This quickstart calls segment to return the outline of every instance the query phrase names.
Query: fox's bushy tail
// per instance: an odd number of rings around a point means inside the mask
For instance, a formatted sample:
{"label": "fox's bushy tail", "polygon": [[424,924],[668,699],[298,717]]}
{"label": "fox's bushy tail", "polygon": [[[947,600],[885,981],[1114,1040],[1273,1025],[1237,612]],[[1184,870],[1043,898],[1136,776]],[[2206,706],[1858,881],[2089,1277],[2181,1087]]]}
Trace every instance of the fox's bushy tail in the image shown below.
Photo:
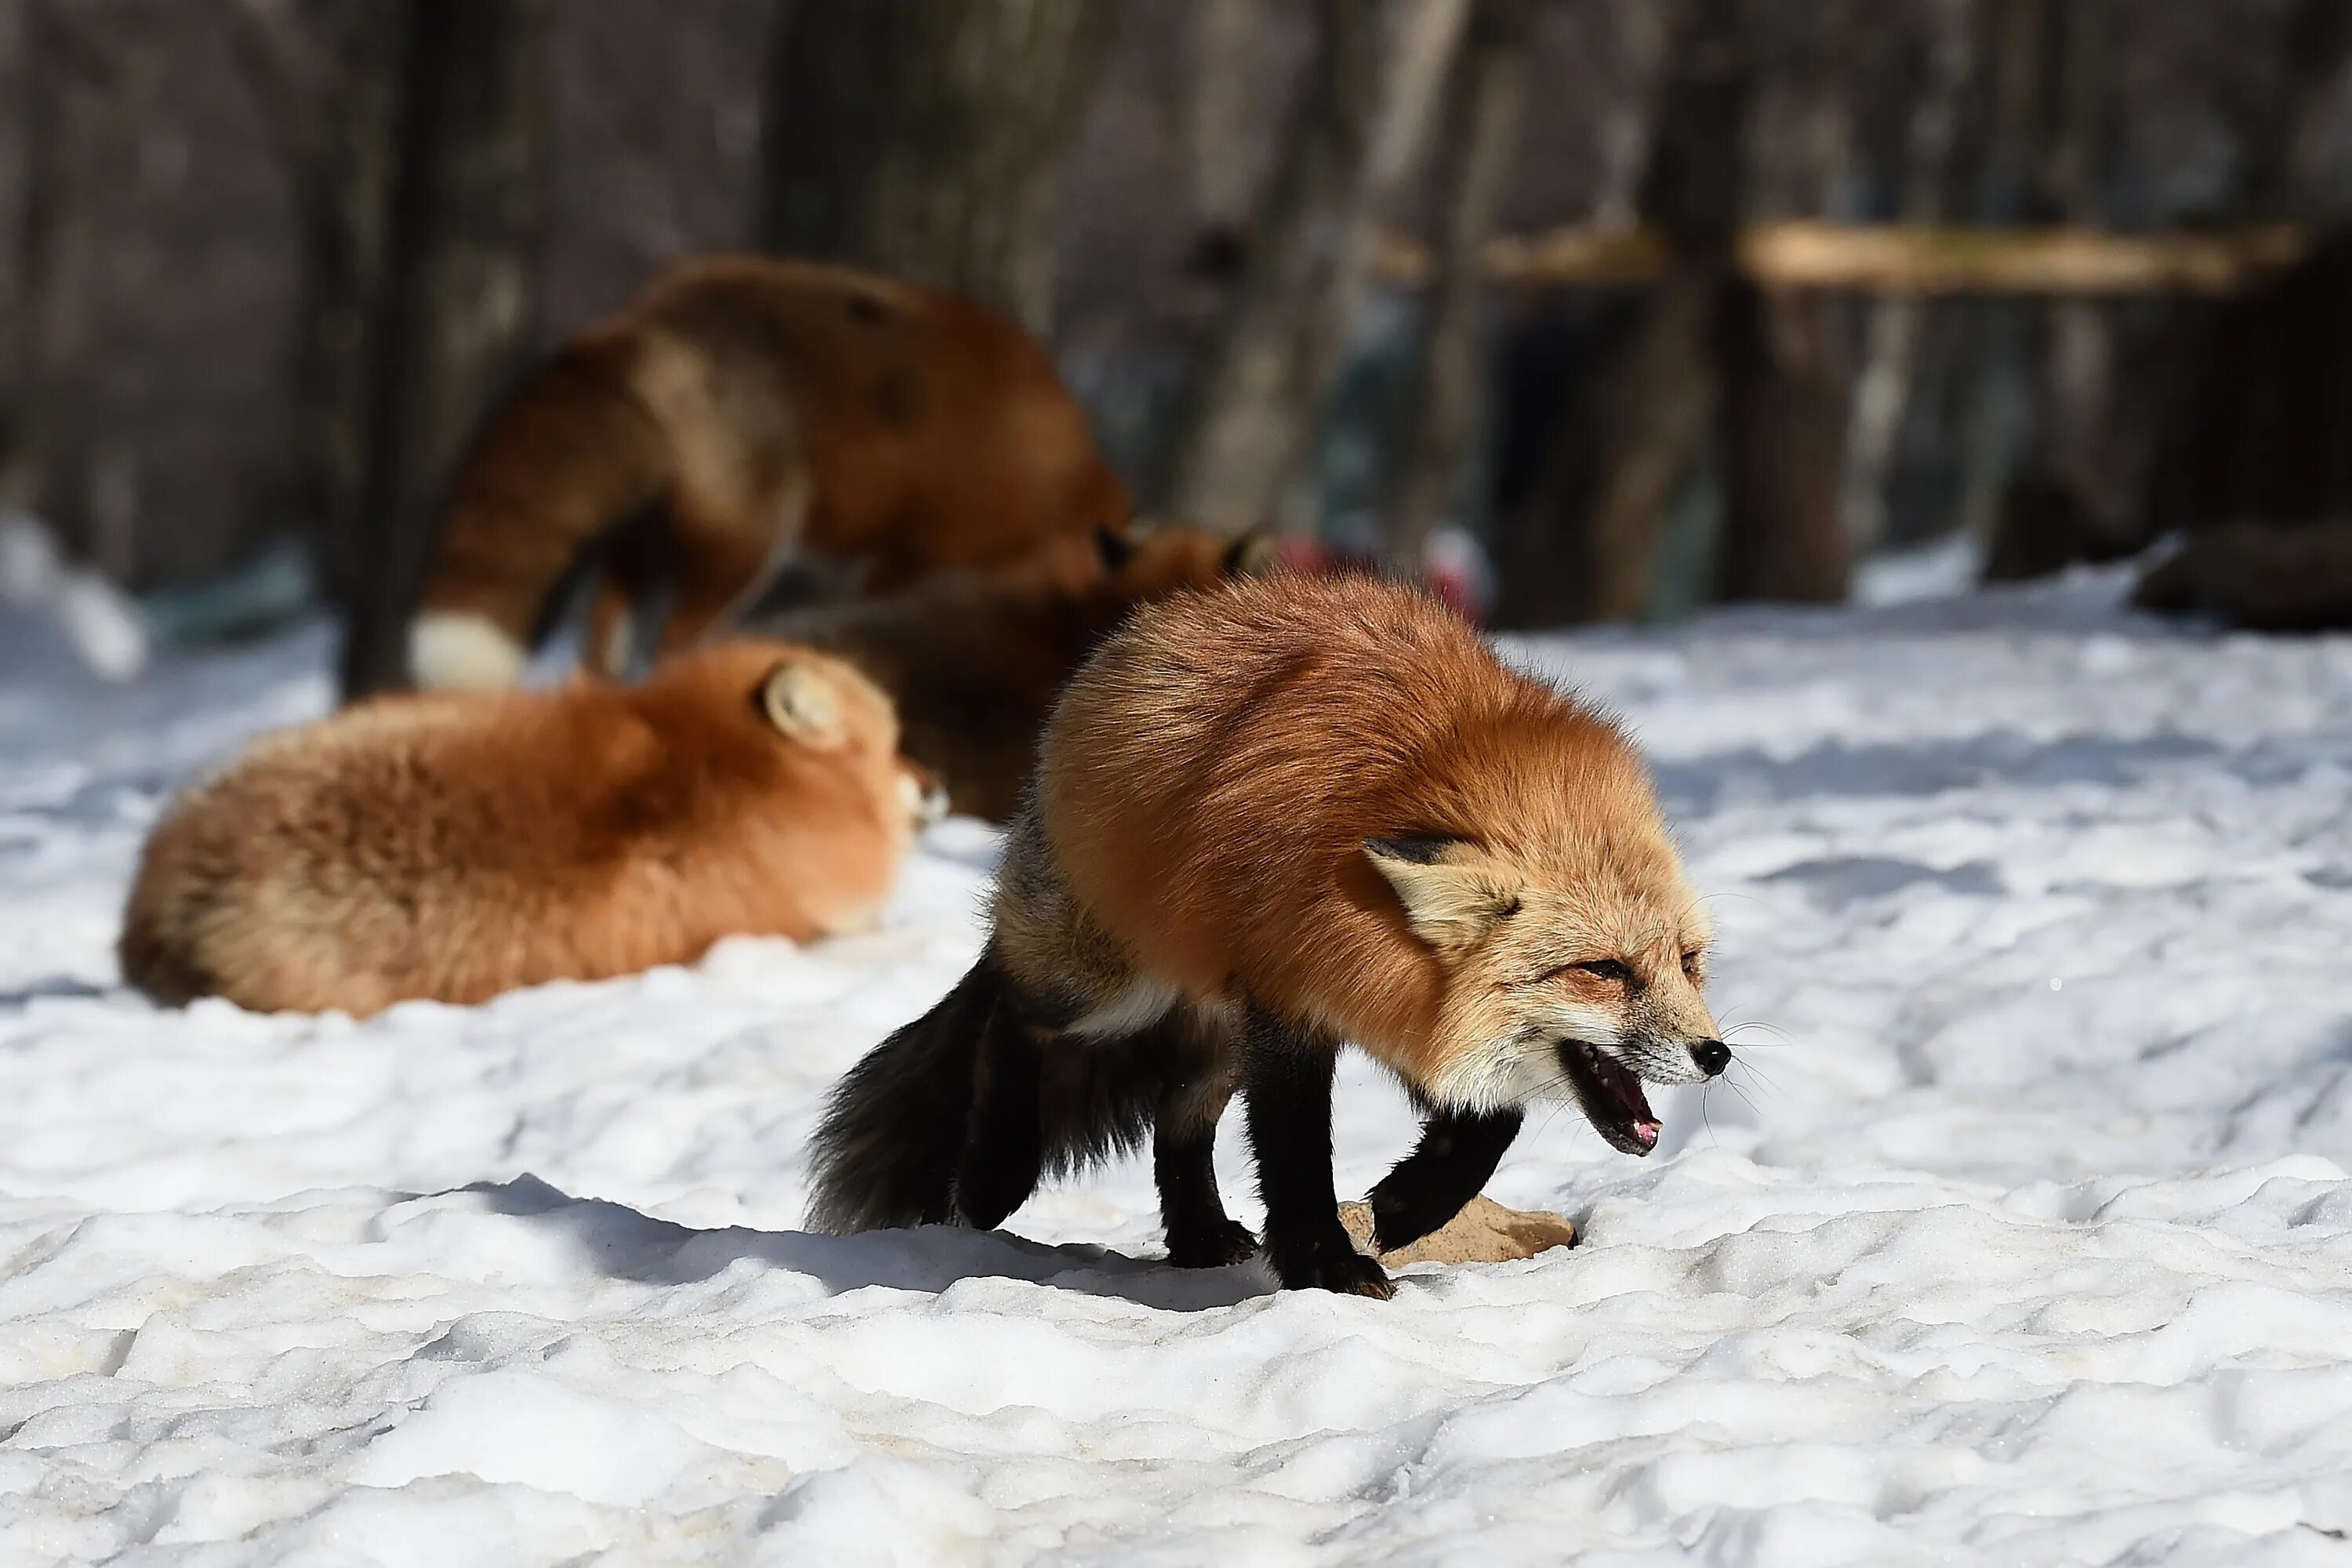
{"label": "fox's bushy tail", "polygon": [[[982,1052],[1035,1050],[1019,1019],[1037,1010],[991,949],[930,1012],[897,1031],[854,1067],[834,1090],[812,1144],[813,1192],[807,1219],[810,1228],[836,1234],[935,1223],[990,1223],[1020,1205],[1042,1176],[1067,1174],[1138,1148],[1149,1135],[1169,1068],[1181,1059],[1159,1037],[1160,1026],[1126,1040],[1106,1040],[1047,1053],[1020,1090],[1038,1096],[1034,1116],[975,1118],[974,1103]],[[968,1215],[957,1191],[959,1173],[976,1158],[992,1183],[979,1217]]]}
{"label": "fox's bushy tail", "polygon": [[410,637],[410,676],[427,688],[514,684],[530,650],[543,635],[553,597],[591,546],[653,504],[667,488],[671,460],[661,428],[631,387],[641,346],[634,330],[617,326],[587,333],[564,346],[511,392],[486,422],[457,471],[440,522]]}
{"label": "fox's bushy tail", "polygon": [[951,991],[928,1013],[895,1032],[857,1063],[835,1088],[812,1143],[813,1191],[806,1222],[812,1229],[836,1234],[950,1221],[955,1173],[963,1151],[974,1090],[974,1070],[982,1036],[1008,987],[1003,971],[985,953]]}

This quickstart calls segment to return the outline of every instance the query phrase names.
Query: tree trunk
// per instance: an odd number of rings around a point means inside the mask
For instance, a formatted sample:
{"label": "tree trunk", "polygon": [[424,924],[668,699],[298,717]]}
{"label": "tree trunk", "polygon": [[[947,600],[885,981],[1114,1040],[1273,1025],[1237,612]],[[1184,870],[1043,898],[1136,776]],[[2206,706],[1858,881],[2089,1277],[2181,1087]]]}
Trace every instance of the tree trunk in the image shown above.
{"label": "tree trunk", "polygon": [[[2300,263],[2240,297],[2195,307],[2172,332],[2167,358],[2172,384],[2140,500],[2150,534],[2244,523],[2305,527],[2352,517],[2352,233],[2337,226]],[[2301,0],[2288,16],[2287,90],[2259,106],[2250,133],[2245,205],[2255,220],[2282,221],[2323,216],[2352,62],[2352,13],[2337,0]]]}
{"label": "tree trunk", "polygon": [[[1706,444],[1721,393],[1713,356],[1726,295],[1737,279],[1735,245],[1744,205],[1744,139],[1754,83],[1754,58],[1737,0],[1686,0],[1667,54],[1637,205],[1642,219],[1664,232],[1675,258],[1618,359],[1601,373],[1606,391],[1595,398],[1570,398],[1565,417],[1601,419],[1592,488],[1566,468],[1540,485],[1503,541],[1496,623],[1512,627],[1639,618],[1649,605],[1660,533],[1675,497]],[[1554,445],[1564,452],[1584,446],[1577,432],[1565,430]]]}
{"label": "tree trunk", "polygon": [[[1859,560],[1874,549],[1886,531],[1888,492],[1909,403],[1927,304],[1915,295],[1897,295],[1871,302],[1864,368],[1857,378],[1847,423],[1840,509],[1852,554]],[[1907,125],[1900,217],[1909,224],[1935,224],[1945,216],[1945,194],[1961,102],[1973,68],[1973,0],[1940,0],[1932,12],[1925,88]]]}
{"label": "tree trunk", "polygon": [[1043,335],[1052,325],[1055,206],[1062,153],[1108,35],[1110,7],[1055,0],[796,0],[779,26],[770,68],[761,234],[770,249],[861,265],[981,299]]}
{"label": "tree trunk", "polygon": [[[1851,558],[1840,510],[1849,374],[1837,302],[1820,291],[1762,288],[1744,278],[1729,285],[1718,301],[1717,352],[1725,393],[1721,405],[1722,513],[1714,585],[1716,597],[1730,601],[1836,602],[1845,596]],[[1751,126],[1750,133],[1769,153],[1774,188],[1752,205],[1834,216],[1847,183],[1853,133],[1851,63],[1864,52],[1864,29],[1880,12],[1866,0],[1800,7],[1784,32],[1757,38],[1759,79],[1769,69],[1800,112],[1793,132],[1776,148],[1766,126]]]}
{"label": "tree trunk", "polygon": [[1587,4],[1574,9],[1581,15],[1578,47],[1612,84],[1597,132],[1595,195],[1586,221],[1603,232],[1633,230],[1640,222],[1640,198],[1656,126],[1656,85],[1663,79],[1678,31],[1675,5],[1645,0],[1638,4]]}
{"label": "tree trunk", "polygon": [[1260,48],[1255,12],[1263,0],[1191,0],[1192,27],[1190,90],[1186,104],[1187,153],[1195,226],[1204,235],[1238,235],[1248,216],[1252,166],[1249,128],[1243,91],[1244,62]]}
{"label": "tree trunk", "polygon": [[2120,521],[2121,497],[2114,490],[2108,450],[2109,414],[2115,367],[2115,332],[2108,308],[2101,301],[2071,300],[2055,302],[2049,310],[2042,393],[2043,472],[2079,500],[2085,513],[2102,528]]}
{"label": "tree trunk", "polygon": [[0,498],[28,509],[53,526],[68,551],[122,577],[131,575],[127,519],[108,519],[92,418],[96,373],[92,292],[100,261],[98,202],[125,178],[152,67],[64,0],[33,0],[23,11],[21,126],[25,153],[19,195],[14,437],[0,471]]}
{"label": "tree trunk", "polygon": [[1583,529],[1570,533],[1578,547],[1566,555],[1570,570],[1555,580],[1528,582],[1517,595],[1505,594],[1510,625],[1641,619],[1651,602],[1661,531],[1678,492],[1706,446],[1723,390],[1713,353],[1717,321],[1731,275],[1716,268],[1681,268],[1659,286],[1623,359],[1613,368],[1602,414],[1600,485]]}
{"label": "tree trunk", "polygon": [[368,554],[362,544],[373,387],[368,331],[384,285],[398,159],[404,7],[379,0],[231,0],[231,39],[265,112],[285,168],[300,248],[300,299],[292,367],[296,393],[293,432],[294,495],[322,589],[330,602],[347,608],[363,595]]}
{"label": "tree trunk", "polygon": [[1276,521],[1311,454],[1312,439],[1370,269],[1376,225],[1417,161],[1434,104],[1469,12],[1467,0],[1318,0],[1318,47],[1286,135],[1284,155],[1253,220],[1241,277],[1222,322],[1177,453],[1168,507],[1171,514],[1231,532]]}
{"label": "tree trunk", "polygon": [[[2094,558],[2124,549],[2130,492],[2121,472],[2112,412],[2117,353],[2116,321],[2111,306],[2095,300],[2062,300],[2052,304],[2043,316],[2035,438],[2025,469],[2004,498],[1988,557],[1988,571],[1997,575],[2020,574],[2020,563]],[[2035,214],[2087,226],[2098,222],[2102,205],[2097,182],[2116,12],[2112,0],[2075,0],[2063,7],[2044,1],[2038,14],[2043,58],[2039,74],[2047,112],[2042,130]],[[2067,534],[2063,545],[2023,536]]]}
{"label": "tree trunk", "polygon": [[1397,489],[1388,542],[1391,561],[1400,571],[1417,571],[1428,539],[1454,500],[1463,462],[1478,423],[1486,360],[1481,310],[1486,299],[1484,250],[1517,153],[1524,108],[1527,58],[1538,14],[1536,0],[1476,0],[1452,90],[1438,154],[1439,227],[1423,318],[1422,353],[1409,429],[1412,445]]}
{"label": "tree trunk", "polygon": [[1822,294],[1767,291],[1743,280],[1732,286],[1722,311],[1718,356],[1724,374],[1725,508],[1717,582],[1717,596],[1727,601],[1837,602],[1846,595],[1851,554],[1838,507],[1845,382],[1832,299]]}
{"label": "tree trunk", "polygon": [[383,285],[369,324],[369,417],[365,489],[359,537],[360,585],[349,604],[341,679],[348,697],[404,681],[404,628],[420,584],[438,490],[478,421],[521,363],[534,323],[546,142],[543,85],[547,0],[409,0],[402,54],[397,163]]}
{"label": "tree trunk", "polygon": [[2257,171],[2276,170],[2274,174],[2260,174],[2251,203],[2258,217],[2307,216],[2326,209],[2331,165],[2336,160],[2347,91],[2352,91],[2352,9],[2338,0],[2300,0],[2291,16],[2286,37],[2289,52],[2288,89],[2283,94],[2275,150],[2258,141],[2254,156]]}
{"label": "tree trunk", "polygon": [[[2034,198],[2033,163],[2049,51],[2045,45],[2047,0],[1976,0],[1972,50],[1982,64],[1969,92],[1962,121],[1971,131],[1965,190],[1972,220],[1999,227],[2048,221],[2052,214]],[[1990,556],[1999,542],[2032,395],[2032,340],[2041,307],[2020,300],[1977,310],[1975,328],[1959,349],[1969,385],[1959,476],[1961,529]]]}

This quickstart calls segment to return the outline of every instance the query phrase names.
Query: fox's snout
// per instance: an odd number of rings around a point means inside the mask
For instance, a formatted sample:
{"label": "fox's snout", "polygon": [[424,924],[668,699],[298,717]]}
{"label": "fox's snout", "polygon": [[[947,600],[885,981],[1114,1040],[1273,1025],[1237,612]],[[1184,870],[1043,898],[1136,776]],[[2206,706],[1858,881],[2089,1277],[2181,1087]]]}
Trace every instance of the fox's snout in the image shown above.
{"label": "fox's snout", "polygon": [[1658,1084],[1690,1084],[1721,1077],[1732,1061],[1732,1051],[1723,1041],[1699,1030],[1682,1032],[1655,1027],[1632,1029],[1613,1044],[1602,1048],[1641,1079]]}

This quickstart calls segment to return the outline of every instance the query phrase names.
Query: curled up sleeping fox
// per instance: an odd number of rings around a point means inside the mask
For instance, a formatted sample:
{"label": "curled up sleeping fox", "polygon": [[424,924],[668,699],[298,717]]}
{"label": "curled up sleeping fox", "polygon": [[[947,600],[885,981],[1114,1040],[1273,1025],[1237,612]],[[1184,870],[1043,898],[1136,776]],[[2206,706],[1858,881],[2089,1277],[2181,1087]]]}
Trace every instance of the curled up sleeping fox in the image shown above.
{"label": "curled up sleeping fox", "polygon": [[583,680],[557,691],[394,695],[266,738],[173,803],[150,835],[129,900],[118,952],[126,979],[167,1005],[216,994],[253,1009],[373,1013],[405,998],[474,1003],[509,988],[559,979],[591,980],[694,959],[721,936],[743,932],[809,940],[867,924],[891,889],[920,818],[939,805],[928,779],[898,755],[898,723],[887,697],[837,658],[791,645],[742,640],[682,657],[635,689]]}

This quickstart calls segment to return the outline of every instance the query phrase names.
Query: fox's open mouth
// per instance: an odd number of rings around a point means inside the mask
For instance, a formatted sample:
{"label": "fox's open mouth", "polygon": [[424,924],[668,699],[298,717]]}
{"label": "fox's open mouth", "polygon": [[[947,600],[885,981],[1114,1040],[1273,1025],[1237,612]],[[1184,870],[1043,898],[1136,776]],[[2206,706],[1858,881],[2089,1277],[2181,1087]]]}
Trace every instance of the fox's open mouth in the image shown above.
{"label": "fox's open mouth", "polygon": [[1619,1151],[1638,1156],[1646,1155],[1656,1144],[1661,1129],[1638,1078],[1627,1068],[1590,1044],[1566,1039],[1557,1049],[1584,1114],[1603,1138]]}

